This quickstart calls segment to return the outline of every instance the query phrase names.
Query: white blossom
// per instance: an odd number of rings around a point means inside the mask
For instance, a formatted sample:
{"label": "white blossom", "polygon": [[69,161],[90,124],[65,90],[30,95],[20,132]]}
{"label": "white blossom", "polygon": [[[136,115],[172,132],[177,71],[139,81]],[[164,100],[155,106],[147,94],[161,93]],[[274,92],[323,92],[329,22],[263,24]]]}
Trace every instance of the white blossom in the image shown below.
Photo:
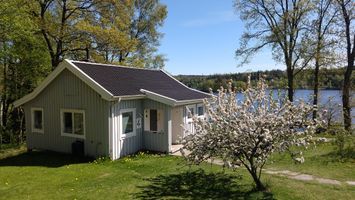
{"label": "white blossom", "polygon": [[[236,97],[237,93],[232,87],[230,82],[227,89],[221,87],[218,91],[218,95],[204,101],[207,118],[204,120],[193,115],[193,124],[195,128],[195,133],[188,134],[183,140],[184,149],[190,153],[184,155],[187,160],[195,164],[199,164],[207,159],[214,158],[219,158],[225,161],[229,161],[227,165],[244,165],[249,171],[258,187],[262,186],[260,179],[262,169],[270,155],[274,152],[288,151],[291,146],[308,146],[312,140],[312,136],[322,121],[318,120],[312,120],[311,115],[314,108],[310,105],[303,101],[297,101],[293,103],[287,99],[280,97],[273,97],[272,91],[268,91],[264,80],[261,78],[256,87],[252,88],[248,78],[248,88],[243,92],[244,101],[238,102]],[[294,157],[300,163],[304,163],[304,157],[298,158]]]}

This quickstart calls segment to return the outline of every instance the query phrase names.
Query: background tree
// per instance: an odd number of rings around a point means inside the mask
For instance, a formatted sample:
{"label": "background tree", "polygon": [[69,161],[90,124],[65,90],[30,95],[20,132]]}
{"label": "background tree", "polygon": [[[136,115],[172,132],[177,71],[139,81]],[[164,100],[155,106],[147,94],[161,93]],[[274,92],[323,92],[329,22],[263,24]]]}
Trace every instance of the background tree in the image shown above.
{"label": "background tree", "polygon": [[106,58],[106,62],[118,62],[122,64],[143,67],[164,67],[164,56],[156,54],[159,41],[162,35],[158,30],[166,17],[166,7],[157,0],[75,0],[0,0],[0,54],[1,82],[0,86],[1,92],[1,123],[0,142],[21,142],[23,138],[24,120],[23,111],[12,107],[13,101],[31,92],[63,59],[68,58],[81,60],[87,58],[91,55],[96,61],[100,61],[100,56],[112,57],[111,61]]}
{"label": "background tree", "polygon": [[45,45],[40,37],[35,34],[37,27],[30,19],[23,6],[27,2],[22,0],[14,0],[1,2],[0,7],[0,66],[2,70],[1,77],[1,108],[2,106],[1,120],[0,145],[3,141],[12,143],[17,142],[21,143],[24,138],[23,132],[24,128],[24,117],[22,109],[15,109],[12,105],[13,101],[23,96],[33,90],[37,85],[47,74],[50,70],[50,61],[45,50]]}
{"label": "background tree", "polygon": [[[288,100],[281,97],[273,99],[273,95],[267,94],[267,86],[264,80],[260,80],[255,88],[250,87],[250,80],[246,90],[242,93],[244,98],[243,102],[239,102],[236,99],[237,92],[232,88],[232,82],[229,83],[227,89],[220,88],[218,96],[213,96],[211,100],[205,100],[206,116],[209,119],[203,119],[193,116],[193,124],[195,128],[195,133],[191,134],[184,138],[182,152],[186,159],[194,164],[198,164],[208,159],[222,159],[228,165],[244,165],[252,177],[256,185],[257,189],[262,190],[266,188],[261,181],[261,172],[268,158],[273,152],[290,151],[290,148],[295,145],[302,146],[308,145],[311,138],[320,122],[308,118],[312,114],[313,106],[302,101],[294,104]],[[300,162],[304,161],[303,157],[292,157]],[[187,149],[188,154],[183,153]]]}
{"label": "background tree", "polygon": [[[336,49],[333,32],[334,30],[334,23],[338,12],[334,7],[331,0],[313,0],[314,8],[312,12],[314,19],[310,23],[308,29],[308,39],[308,43],[312,46],[311,51],[312,56],[313,54],[314,66],[314,76],[313,99],[313,105],[317,107],[318,105],[319,90],[320,84],[320,76],[319,72],[321,67],[329,67],[335,64]],[[313,119],[315,119],[317,115],[317,109],[314,109],[313,114]]]}
{"label": "background tree", "polygon": [[305,31],[305,26],[312,7],[311,1],[307,0],[277,0],[273,1],[265,0],[235,0],[235,7],[241,18],[245,23],[246,30],[242,36],[240,47],[237,49],[236,54],[237,58],[242,58],[241,64],[247,63],[250,57],[264,47],[268,46],[272,48],[274,59],[281,61],[286,65],[287,78],[288,82],[288,98],[293,102],[294,90],[294,78],[302,69],[306,67],[311,58],[311,56],[307,54],[308,50],[306,49],[309,45],[304,45]]}
{"label": "background tree", "polygon": [[138,41],[136,49],[136,52],[126,53],[126,57],[130,56],[134,60],[138,60],[144,63],[143,67],[153,68],[160,68],[164,67],[164,63],[165,59],[163,55],[156,54],[157,48],[162,35],[157,29],[162,26],[165,19],[167,15],[167,10],[166,6],[159,3],[159,0],[135,0],[134,3],[134,14],[131,20],[130,29],[131,31],[130,38],[134,38]]}
{"label": "background tree", "polygon": [[352,84],[351,79],[351,75],[354,68],[355,50],[355,35],[354,20],[355,18],[354,13],[355,5],[352,0],[336,0],[336,3],[341,14],[341,18],[342,24],[341,22],[339,26],[340,32],[339,31],[340,40],[344,40],[346,41],[344,46],[346,50],[346,66],[344,74],[344,78],[342,90],[343,92],[342,98],[343,108],[343,116],[345,129],[350,132],[351,128],[351,104],[350,100],[351,84]]}
{"label": "background tree", "polygon": [[[224,87],[228,86],[226,84],[230,79],[239,80],[234,82],[233,81],[233,85],[240,89],[245,89],[245,82],[249,73],[251,76],[251,80],[252,84],[256,83],[260,74],[267,76],[265,79],[270,88],[277,89],[283,89],[287,87],[287,76],[285,71],[279,70],[270,70],[268,71],[260,71],[248,73],[230,73],[226,74],[204,75],[180,75],[176,76],[177,79],[185,84],[190,87],[208,92],[211,87],[214,91],[218,90],[222,83]],[[335,67],[321,67],[319,70],[319,87],[327,89],[341,90],[342,86],[344,70],[345,68],[341,67],[337,68]],[[314,89],[314,70],[311,68],[306,68],[299,73],[295,78],[295,89]],[[355,86],[354,74],[352,74],[352,81],[351,85]],[[328,58],[326,63],[330,64],[329,63]]]}
{"label": "background tree", "polygon": [[34,22],[37,23],[40,32],[46,44],[51,60],[52,69],[56,68],[61,61],[70,54],[74,54],[78,52],[84,52],[87,48],[87,43],[90,41],[86,34],[76,27],[78,23],[85,19],[85,15],[90,12],[95,2],[92,0],[34,0],[29,3],[24,5],[28,5],[27,9],[32,14]]}
{"label": "background tree", "polygon": [[162,55],[156,55],[158,43],[162,35],[157,29],[162,26],[167,14],[167,10],[165,5],[160,4],[158,0],[143,0],[125,1],[105,0],[96,5],[92,18],[81,23],[81,29],[89,33],[95,42],[93,47],[92,56],[95,60],[99,60],[100,62],[113,63],[150,68],[154,67],[161,68],[164,66],[164,59]]}

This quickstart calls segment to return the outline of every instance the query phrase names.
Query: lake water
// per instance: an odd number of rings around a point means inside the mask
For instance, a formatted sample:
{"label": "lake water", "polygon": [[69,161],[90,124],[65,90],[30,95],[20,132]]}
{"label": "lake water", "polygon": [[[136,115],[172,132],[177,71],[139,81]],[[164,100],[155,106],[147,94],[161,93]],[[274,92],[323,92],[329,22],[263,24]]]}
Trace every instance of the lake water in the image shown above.
{"label": "lake water", "polygon": [[[336,105],[335,121],[342,121],[342,91],[338,90],[320,90],[319,97],[319,105],[327,107],[328,101],[329,103],[329,98],[332,98],[332,104]],[[295,94],[294,99],[297,100],[302,99],[307,102],[312,103],[313,101],[313,90],[299,89],[301,90],[295,90]],[[355,107],[353,107],[351,111],[352,120],[352,124],[355,124]],[[243,97],[241,93],[237,94],[237,99],[243,101]],[[287,92],[287,91],[282,89],[281,94],[286,96]],[[272,90],[275,95],[276,97],[278,93],[278,90]],[[355,92],[352,92],[352,100],[354,100],[355,96]]]}

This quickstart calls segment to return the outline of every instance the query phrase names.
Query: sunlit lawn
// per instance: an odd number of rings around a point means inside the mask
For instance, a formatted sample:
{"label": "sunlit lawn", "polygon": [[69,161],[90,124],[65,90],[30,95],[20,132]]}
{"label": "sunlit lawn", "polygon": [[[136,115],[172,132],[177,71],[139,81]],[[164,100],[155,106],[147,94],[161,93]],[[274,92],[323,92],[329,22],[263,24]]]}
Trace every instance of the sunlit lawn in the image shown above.
{"label": "sunlit lawn", "polygon": [[[320,184],[316,182],[306,182],[288,179],[284,177],[265,175],[263,179],[269,187],[268,192],[255,192],[250,178],[244,169],[234,172],[230,170],[223,170],[220,166],[205,164],[199,167],[187,167],[182,158],[173,156],[141,154],[131,157],[121,159],[117,161],[80,159],[67,155],[45,152],[24,153],[24,149],[11,149],[0,154],[0,199],[263,199],[352,199],[355,195],[355,186],[348,186],[344,185],[338,186]],[[332,163],[323,166],[321,161],[311,159],[303,167],[286,164],[287,157],[277,156],[275,158],[281,159],[279,165],[274,164],[267,167],[285,167],[310,173],[319,170],[319,174],[333,174],[336,167],[337,169],[336,175],[330,177],[345,179],[349,175],[354,179],[354,173],[347,167],[354,162],[348,162],[336,164]]]}
{"label": "sunlit lawn", "polygon": [[[289,154],[282,154],[276,153],[270,158],[267,166],[265,167],[268,168],[282,170],[286,169],[291,171],[307,173],[325,178],[336,179],[342,181],[355,181],[355,150],[353,147],[351,150],[345,151],[344,157],[340,157],[335,151],[335,145],[331,142],[326,142],[328,143],[323,143],[312,146],[307,149],[302,149],[305,160],[304,164],[294,164]],[[355,135],[352,140],[348,140],[346,146],[350,143],[355,144]]]}

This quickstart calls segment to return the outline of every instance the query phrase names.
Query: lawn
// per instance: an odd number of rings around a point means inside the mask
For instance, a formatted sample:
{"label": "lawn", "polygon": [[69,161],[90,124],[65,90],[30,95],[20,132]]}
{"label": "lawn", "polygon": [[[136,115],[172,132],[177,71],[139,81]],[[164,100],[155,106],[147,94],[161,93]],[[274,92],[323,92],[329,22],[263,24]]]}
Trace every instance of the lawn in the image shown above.
{"label": "lawn", "polygon": [[[179,157],[141,153],[135,156],[128,157],[115,161],[102,159],[94,160],[78,158],[66,155],[48,152],[34,152],[28,153],[24,152],[24,148],[10,149],[0,154],[0,199],[350,199],[355,197],[355,186],[349,186],[345,185],[337,186],[320,184],[316,182],[306,182],[288,179],[284,177],[275,176],[264,174],[263,179],[269,187],[268,192],[253,192],[252,180],[243,168],[234,172],[230,170],[223,170],[220,166],[205,164],[199,167],[187,167],[183,159]],[[338,165],[337,177],[346,179],[346,173],[354,179],[353,172],[346,166],[355,164],[347,161]],[[322,166],[317,164],[314,168],[324,171],[333,169],[333,164]],[[266,167],[289,167],[294,165],[286,164],[286,157],[280,165],[272,164]],[[303,167],[297,166],[291,169],[307,171],[311,168],[306,163]],[[310,160],[309,162],[318,163],[318,161]]]}
{"label": "lawn", "polygon": [[[325,178],[334,179],[342,181],[355,181],[355,151],[354,146],[351,151],[346,151],[346,155],[342,158],[337,154],[335,152],[335,146],[332,142],[328,142],[315,145],[316,146],[311,146],[307,149],[297,149],[302,150],[305,161],[303,164],[295,164],[292,160],[289,154],[281,153],[283,154],[277,153],[273,154],[269,160],[268,164],[266,168],[278,170],[282,170],[286,169],[292,171],[306,173]],[[355,144],[355,136],[348,139],[346,146],[349,143]]]}

